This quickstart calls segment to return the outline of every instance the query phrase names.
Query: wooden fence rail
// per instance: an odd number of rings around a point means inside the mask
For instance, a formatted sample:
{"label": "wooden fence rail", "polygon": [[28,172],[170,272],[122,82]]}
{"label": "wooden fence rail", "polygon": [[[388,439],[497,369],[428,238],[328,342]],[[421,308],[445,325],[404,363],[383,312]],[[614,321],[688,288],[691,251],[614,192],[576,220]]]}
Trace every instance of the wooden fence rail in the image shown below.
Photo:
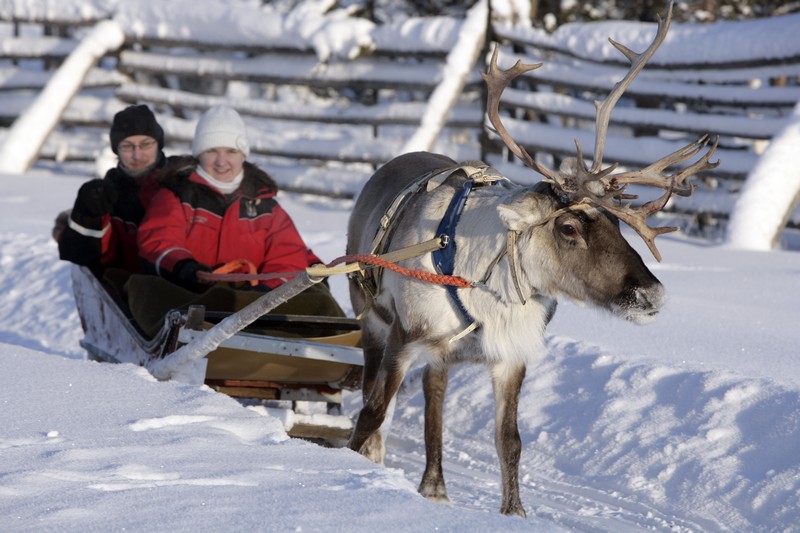
{"label": "wooden fence rail", "polygon": [[[155,30],[127,36],[124,48],[106,58],[89,76],[39,157],[90,162],[106,147],[107,131],[114,113],[128,103],[146,103],[153,107],[167,134],[167,145],[177,151],[188,149],[195,119],[209,106],[224,102],[236,108],[252,128],[254,157],[268,168],[278,168],[284,187],[302,189],[316,181],[311,175],[354,175],[346,185],[336,186],[335,194],[353,195],[371,170],[396,155],[418,124],[431,94],[444,77],[446,55],[454,43],[459,21],[416,21],[451,32],[439,47],[401,45],[400,28],[378,27],[374,53],[348,61],[332,59],[321,63],[311,48],[290,46],[280,40],[212,42],[192,34],[184,39],[160,36]],[[705,174],[695,198],[679,203],[691,216],[722,221],[728,216],[744,180],[770,139],[780,131],[800,96],[800,53],[788,45],[783,56],[755,59],[745,53],[736,61],[683,60],[670,64],[655,60],[640,74],[612,115],[606,151],[607,159],[628,166],[644,166],[705,133],[720,134],[719,167]],[[508,67],[516,59],[545,65],[524,76],[504,93],[501,105],[505,123],[515,140],[536,156],[557,164],[562,158],[574,155],[576,138],[584,147],[593,145],[594,100],[603,97],[628,69],[623,65],[575,48],[569,41],[533,28],[493,25],[493,42],[501,46],[501,66]],[[90,21],[40,16],[4,19],[13,28],[0,51],[0,126],[10,125],[78,42],[75,36]],[[486,65],[480,60],[446,121],[437,149],[459,160],[483,158],[517,180],[539,179],[511,159],[495,135],[485,127],[483,85],[479,75]],[[602,24],[580,27],[585,36],[604,31]],[[789,216],[789,227],[800,227],[800,212]],[[40,68],[30,70],[24,62],[39,62]],[[30,28],[42,27],[38,37]]]}

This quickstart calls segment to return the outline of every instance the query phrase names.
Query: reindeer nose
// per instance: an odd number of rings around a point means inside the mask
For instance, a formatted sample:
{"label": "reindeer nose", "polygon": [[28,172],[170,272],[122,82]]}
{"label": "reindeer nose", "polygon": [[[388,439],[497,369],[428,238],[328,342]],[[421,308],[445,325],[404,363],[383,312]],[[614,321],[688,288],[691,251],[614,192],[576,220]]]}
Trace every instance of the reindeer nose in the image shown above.
{"label": "reindeer nose", "polygon": [[615,313],[621,317],[637,324],[645,324],[654,321],[656,316],[663,306],[666,300],[666,292],[662,284],[654,278],[651,283],[643,284],[636,284],[630,287],[621,294],[616,303],[613,305]]}

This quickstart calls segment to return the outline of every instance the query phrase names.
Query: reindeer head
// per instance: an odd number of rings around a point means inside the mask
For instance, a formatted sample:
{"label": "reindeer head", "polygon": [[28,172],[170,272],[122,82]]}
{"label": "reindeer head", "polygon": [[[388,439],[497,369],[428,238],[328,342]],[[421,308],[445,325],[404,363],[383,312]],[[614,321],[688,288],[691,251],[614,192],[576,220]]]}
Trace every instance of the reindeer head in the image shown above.
{"label": "reindeer head", "polygon": [[[540,67],[542,63],[526,65],[519,61],[510,69],[500,70],[497,65],[499,47],[495,47],[488,72],[482,74],[488,86],[487,113],[492,126],[509,149],[528,166],[544,176],[544,181],[551,184],[556,192],[567,205],[564,210],[579,209],[583,206],[591,205],[605,209],[633,228],[643,239],[657,260],[662,261],[654,242],[655,237],[664,233],[676,231],[676,227],[649,227],[645,219],[663,208],[672,194],[688,196],[694,192],[694,186],[686,180],[696,173],[719,166],[719,161],[713,163],[709,161],[718,144],[718,138],[699,160],[688,166],[672,171],[671,167],[694,157],[707,147],[711,138],[706,135],[642,169],[615,173],[618,162],[602,169],[604,148],[611,112],[619,99],[665,38],[671,21],[672,3],[670,3],[665,19],[658,17],[658,28],[655,38],[646,50],[639,54],[609,38],[610,43],[625,56],[631,64],[629,71],[603,101],[596,101],[596,130],[594,154],[591,168],[587,167],[580,145],[576,139],[577,157],[565,160],[558,171],[542,166],[513,140],[500,119],[499,110],[500,97],[510,82],[520,75]],[[639,197],[624,192],[629,184],[652,186],[666,191],[658,198],[636,207],[629,202]]]}

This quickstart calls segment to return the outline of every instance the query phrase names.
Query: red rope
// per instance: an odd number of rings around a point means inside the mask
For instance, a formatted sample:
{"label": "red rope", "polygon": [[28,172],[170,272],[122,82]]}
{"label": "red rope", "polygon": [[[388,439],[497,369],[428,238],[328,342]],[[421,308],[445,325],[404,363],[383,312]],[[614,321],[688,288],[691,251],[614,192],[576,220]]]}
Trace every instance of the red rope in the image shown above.
{"label": "red rope", "polygon": [[[458,276],[433,274],[425,271],[408,269],[372,254],[360,254],[358,255],[343,256],[334,260],[325,266],[330,267],[347,262],[359,262],[379,266],[409,277],[430,283],[442,285],[451,285],[463,288],[468,288],[473,286],[472,282]],[[281,273],[259,274],[229,273],[228,274],[199,272],[197,275],[199,279],[212,282],[221,281],[230,282],[264,280],[280,278],[292,278],[303,271],[294,271]]]}
{"label": "red rope", "polygon": [[407,269],[389,261],[374,255],[368,254],[361,254],[357,255],[345,256],[336,259],[326,266],[330,267],[343,262],[358,262],[376,265],[396,272],[405,276],[435,284],[446,285],[452,285],[457,287],[468,288],[473,286],[472,282],[458,276],[433,274],[425,271]]}

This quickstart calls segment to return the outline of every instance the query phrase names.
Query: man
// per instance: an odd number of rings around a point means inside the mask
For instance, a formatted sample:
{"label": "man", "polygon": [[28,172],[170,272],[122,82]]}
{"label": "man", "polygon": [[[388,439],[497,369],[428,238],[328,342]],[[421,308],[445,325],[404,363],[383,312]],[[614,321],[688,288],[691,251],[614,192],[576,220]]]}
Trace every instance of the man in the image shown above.
{"label": "man", "polygon": [[163,153],[164,132],[147,105],[129,106],[115,115],[109,135],[112,151],[118,156],[119,162],[117,166],[108,170],[104,178],[88,181],[80,188],[72,210],[58,215],[64,225],[62,230],[57,219],[53,233],[58,243],[60,258],[89,268],[99,277],[109,267],[121,268],[133,273],[142,271],[138,256],[137,231],[147,206],[159,187],[156,177],[167,161]]}

